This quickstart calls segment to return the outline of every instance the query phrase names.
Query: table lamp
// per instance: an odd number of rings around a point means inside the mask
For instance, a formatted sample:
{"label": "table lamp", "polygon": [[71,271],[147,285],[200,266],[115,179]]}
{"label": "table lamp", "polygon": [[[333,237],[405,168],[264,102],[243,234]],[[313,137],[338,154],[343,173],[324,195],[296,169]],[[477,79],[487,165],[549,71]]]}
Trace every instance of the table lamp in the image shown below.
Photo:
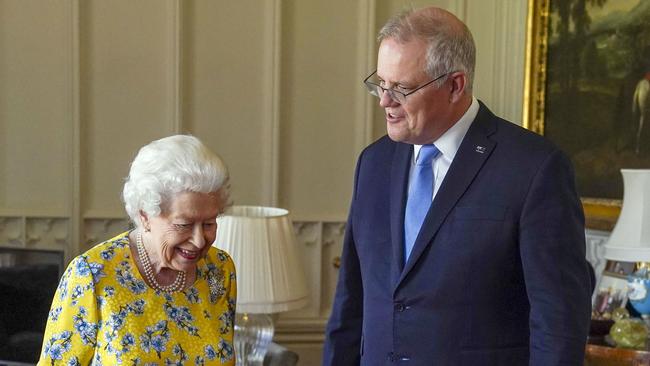
{"label": "table lamp", "polygon": [[609,260],[628,262],[650,262],[650,169],[621,169],[624,185],[624,193],[622,211],[605,247],[604,257]]}
{"label": "table lamp", "polygon": [[237,284],[237,297],[234,346],[238,365],[261,365],[274,333],[273,321],[270,315],[300,308],[307,304],[309,295],[292,224],[287,210],[279,208],[256,206],[233,206],[217,219],[217,235],[214,245],[230,254],[236,266]]}
{"label": "table lamp", "polygon": [[630,291],[628,296],[631,304],[647,322],[650,311],[650,273],[648,263],[650,259],[650,169],[622,169],[624,188],[623,206],[619,218],[605,247],[604,257],[609,260],[638,263],[636,272],[627,278]]}

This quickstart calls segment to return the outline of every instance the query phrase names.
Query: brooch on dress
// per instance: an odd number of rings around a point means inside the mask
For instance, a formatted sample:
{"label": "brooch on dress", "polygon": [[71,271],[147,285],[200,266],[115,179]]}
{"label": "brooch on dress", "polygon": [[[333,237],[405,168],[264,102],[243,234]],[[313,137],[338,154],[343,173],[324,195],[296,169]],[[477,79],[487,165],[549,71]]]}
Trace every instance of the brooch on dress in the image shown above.
{"label": "brooch on dress", "polygon": [[209,270],[207,274],[208,283],[210,292],[210,302],[214,303],[221,297],[225,294],[224,277],[223,271],[220,269],[216,269],[212,270]]}

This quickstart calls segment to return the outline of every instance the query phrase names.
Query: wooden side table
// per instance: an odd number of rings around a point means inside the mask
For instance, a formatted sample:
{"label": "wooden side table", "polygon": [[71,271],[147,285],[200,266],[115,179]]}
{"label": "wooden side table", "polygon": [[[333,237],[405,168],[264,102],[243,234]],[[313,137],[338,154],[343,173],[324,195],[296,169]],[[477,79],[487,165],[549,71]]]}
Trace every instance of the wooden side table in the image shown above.
{"label": "wooden side table", "polygon": [[584,366],[650,366],[650,351],[644,351],[628,349],[616,348],[608,346],[589,344],[586,347],[585,362]]}

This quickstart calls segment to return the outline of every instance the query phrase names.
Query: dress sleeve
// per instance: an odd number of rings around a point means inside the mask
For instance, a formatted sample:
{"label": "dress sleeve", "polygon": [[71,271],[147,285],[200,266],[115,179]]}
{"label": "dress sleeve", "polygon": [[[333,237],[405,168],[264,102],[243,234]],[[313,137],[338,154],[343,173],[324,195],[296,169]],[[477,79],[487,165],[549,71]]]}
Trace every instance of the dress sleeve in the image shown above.
{"label": "dress sleeve", "polygon": [[237,288],[236,273],[234,263],[231,262],[232,264],[230,268],[230,276],[229,297],[229,302],[232,303],[232,311],[234,314],[235,310],[235,305],[237,297]]}
{"label": "dress sleeve", "polygon": [[98,309],[95,291],[95,273],[101,273],[101,265],[95,263],[89,264],[85,256],[79,256],[72,261],[62,276],[53,300],[46,327],[40,359],[38,363],[39,366],[67,365],[86,365],[91,363],[97,343],[98,321]]}
{"label": "dress sleeve", "polygon": [[230,257],[228,257],[227,266],[225,267],[226,271],[226,280],[225,280],[227,291],[227,300],[228,308],[227,310],[230,315],[228,318],[231,323],[227,325],[230,330],[226,336],[231,342],[234,340],[234,326],[236,309],[237,293],[237,286],[235,266],[234,263]]}

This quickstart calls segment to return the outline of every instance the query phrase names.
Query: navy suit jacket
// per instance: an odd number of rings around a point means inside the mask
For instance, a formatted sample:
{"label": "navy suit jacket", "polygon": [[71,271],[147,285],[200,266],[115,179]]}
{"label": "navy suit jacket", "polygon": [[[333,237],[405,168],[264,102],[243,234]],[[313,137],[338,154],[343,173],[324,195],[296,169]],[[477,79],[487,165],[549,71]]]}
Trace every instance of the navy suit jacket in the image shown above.
{"label": "navy suit jacket", "polygon": [[329,366],[366,365],[435,365],[582,366],[591,310],[590,300],[591,284],[585,254],[584,219],[581,204],[575,190],[573,170],[567,157],[544,138],[495,116],[481,103],[478,114],[468,131],[432,204],[408,261],[404,264],[403,224],[412,146],[383,137],[365,149],[359,158],[356,170],[353,196],[345,236],[338,282],[332,313],[328,324],[323,364]]}

